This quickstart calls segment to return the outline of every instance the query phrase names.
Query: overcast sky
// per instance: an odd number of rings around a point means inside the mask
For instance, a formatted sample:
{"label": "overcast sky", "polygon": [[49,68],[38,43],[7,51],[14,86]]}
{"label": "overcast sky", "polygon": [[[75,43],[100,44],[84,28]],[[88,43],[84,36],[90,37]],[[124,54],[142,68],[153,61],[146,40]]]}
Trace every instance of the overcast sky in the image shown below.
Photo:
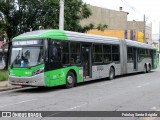
{"label": "overcast sky", "polygon": [[158,1],[159,0],[82,0],[85,2],[92,5],[101,7],[115,10],[119,10],[120,5],[122,8],[123,6],[123,11],[129,12],[128,19],[129,20],[143,21],[144,19],[144,14],[146,15],[146,19],[147,23],[152,23],[152,33],[155,34],[159,33],[159,29],[160,13],[160,5]]}

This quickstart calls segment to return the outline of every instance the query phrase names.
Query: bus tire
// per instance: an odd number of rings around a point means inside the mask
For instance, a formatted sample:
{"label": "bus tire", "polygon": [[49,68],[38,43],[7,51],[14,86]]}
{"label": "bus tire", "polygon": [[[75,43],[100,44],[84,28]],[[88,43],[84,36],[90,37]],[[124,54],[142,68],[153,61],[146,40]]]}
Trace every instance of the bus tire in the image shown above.
{"label": "bus tire", "polygon": [[143,72],[146,73],[147,73],[147,65],[145,63]]}
{"label": "bus tire", "polygon": [[147,73],[151,72],[151,65],[149,63],[148,70],[147,72],[149,72]]}
{"label": "bus tire", "polygon": [[113,67],[111,67],[109,73],[109,80],[110,80],[114,79],[115,75],[115,71]]}
{"label": "bus tire", "polygon": [[75,83],[76,83],[75,76],[73,72],[69,71],[66,78],[66,88],[70,88],[74,87]]}

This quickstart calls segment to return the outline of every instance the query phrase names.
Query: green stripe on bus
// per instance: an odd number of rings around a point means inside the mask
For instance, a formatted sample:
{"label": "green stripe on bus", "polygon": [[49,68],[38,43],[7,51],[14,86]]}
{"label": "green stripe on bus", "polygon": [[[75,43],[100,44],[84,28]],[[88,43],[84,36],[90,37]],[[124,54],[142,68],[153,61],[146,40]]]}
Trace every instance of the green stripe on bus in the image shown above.
{"label": "green stripe on bus", "polygon": [[44,68],[44,64],[40,64],[42,65],[38,65],[30,68],[13,68],[11,69],[10,67],[10,74],[11,76],[20,77],[31,77],[33,72],[41,68]]}
{"label": "green stripe on bus", "polygon": [[46,72],[44,74],[45,85],[48,87],[56,86],[61,85],[65,85],[66,83],[66,81],[67,73],[71,70],[75,71],[77,80],[77,83],[83,82],[83,78],[79,73],[79,68],[75,66],[72,66],[68,67],[59,69]]}
{"label": "green stripe on bus", "polygon": [[12,41],[17,40],[33,39],[40,38],[48,38],[60,40],[68,40],[68,38],[66,34],[63,30],[50,30],[47,32],[45,32],[39,35],[32,35],[20,37],[21,36],[14,37]]}

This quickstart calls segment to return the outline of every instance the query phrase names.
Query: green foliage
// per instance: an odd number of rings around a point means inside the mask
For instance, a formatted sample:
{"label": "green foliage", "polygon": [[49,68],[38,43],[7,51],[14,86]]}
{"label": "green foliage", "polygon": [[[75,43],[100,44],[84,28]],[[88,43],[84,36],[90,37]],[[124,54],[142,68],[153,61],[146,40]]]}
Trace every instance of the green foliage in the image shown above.
{"label": "green foliage", "polygon": [[3,70],[0,70],[0,81],[8,80],[8,72]]}
{"label": "green foliage", "polygon": [[108,28],[108,25],[103,24],[105,25],[99,24],[97,27],[98,30],[103,31],[107,28]]}
{"label": "green foliage", "polygon": [[[43,26],[44,29],[52,28],[53,29],[58,29],[59,27],[59,0],[0,0],[0,28],[7,32],[9,39],[13,38],[15,36],[28,31],[35,30],[39,29],[39,26]],[[91,14],[91,10],[86,7],[88,6],[81,1],[83,0],[65,0],[65,14],[64,29],[66,30],[82,32],[89,28],[90,27],[94,27],[91,25],[83,27],[80,24],[80,20],[86,18],[88,18]]]}

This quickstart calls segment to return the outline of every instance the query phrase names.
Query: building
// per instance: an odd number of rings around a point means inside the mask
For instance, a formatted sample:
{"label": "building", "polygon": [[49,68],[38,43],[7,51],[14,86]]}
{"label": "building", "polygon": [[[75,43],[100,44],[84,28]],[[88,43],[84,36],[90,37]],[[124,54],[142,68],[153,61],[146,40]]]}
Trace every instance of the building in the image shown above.
{"label": "building", "polygon": [[159,51],[160,51],[159,47],[160,49],[159,40],[159,34],[153,34],[152,37],[152,42],[153,40],[152,45],[154,47]]}
{"label": "building", "polygon": [[[91,23],[95,25],[101,24],[105,24],[109,26],[108,27],[107,29],[103,31],[99,31],[96,29],[91,30],[86,33],[101,35],[107,36],[118,37],[124,39],[128,39],[135,40],[140,42],[144,42],[150,44],[152,43],[152,24],[146,25],[146,22],[142,21],[134,21],[136,20],[131,21],[127,21],[127,17],[129,13],[122,10],[122,7],[120,7],[120,11],[112,10],[104,8],[102,8],[94,6],[88,5],[88,6],[91,10],[92,11],[92,15],[87,19],[85,19],[81,21],[81,25],[83,26],[87,25]],[[144,41],[144,37],[147,39],[145,40]],[[145,33],[145,37],[144,35],[144,31]]]}

